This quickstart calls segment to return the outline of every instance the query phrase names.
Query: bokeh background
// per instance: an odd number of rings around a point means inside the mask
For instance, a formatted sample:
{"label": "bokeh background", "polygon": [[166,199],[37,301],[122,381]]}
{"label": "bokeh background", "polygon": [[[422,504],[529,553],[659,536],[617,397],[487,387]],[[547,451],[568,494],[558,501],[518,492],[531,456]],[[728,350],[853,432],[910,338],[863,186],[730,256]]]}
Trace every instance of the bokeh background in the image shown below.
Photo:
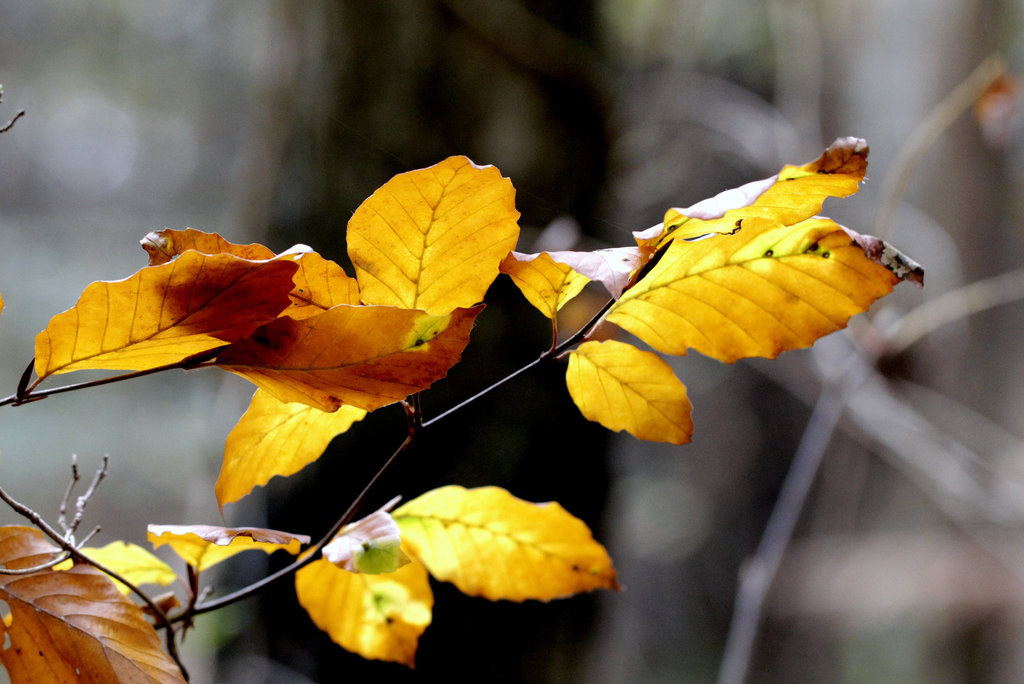
{"label": "bokeh background", "polygon": [[[196,682],[327,682],[355,676],[462,681],[703,682],[717,677],[743,565],[755,550],[822,387],[839,394],[844,407],[765,608],[748,671],[750,682],[1014,682],[1024,680],[1024,425],[1022,152],[1012,84],[989,105],[983,127],[959,85],[994,52],[1015,72],[1024,64],[1024,7],[1019,0],[608,0],[230,1],[3,0],[0,4],[0,125],[22,108],[27,114],[0,138],[0,381],[11,394],[32,353],[32,338],[92,280],[125,278],[146,263],[137,241],[150,230],[190,226],[281,250],[301,241],[345,264],[344,229],[358,203],[391,176],[459,153],[498,167],[516,186],[524,251],[624,245],[666,211],[814,158],[838,135],[865,136],[872,148],[867,182],[856,197],[826,203],[825,213],[862,232],[884,235],[927,267],[926,288],[903,285],[845,332],[778,359],[722,365],[695,354],[672,361],[694,403],[694,443],[681,447],[647,444],[585,424],[567,398],[558,367],[531,373],[444,423],[382,483],[372,504],[442,484],[499,485],[528,500],[557,500],[588,522],[614,557],[625,590],[547,604],[489,604],[438,585],[434,623],[423,638],[416,673],[346,655],[309,623],[286,581],[250,602],[201,618],[183,648]],[[89,506],[88,525],[103,524],[98,541],[145,541],[145,523],[219,523],[213,490],[225,438],[252,391],[239,380],[206,371],[151,377],[4,410],[0,422],[0,485],[53,520],[75,454],[87,474],[109,453],[111,474]],[[398,408],[380,411],[337,440],[318,463],[227,508],[227,521],[319,535],[404,435]],[[434,414],[532,358],[546,346],[547,325],[502,277],[495,285],[463,364],[425,397],[425,411]],[[241,557],[212,579],[220,591],[252,581],[279,561]],[[596,290],[561,325],[600,304]]]}

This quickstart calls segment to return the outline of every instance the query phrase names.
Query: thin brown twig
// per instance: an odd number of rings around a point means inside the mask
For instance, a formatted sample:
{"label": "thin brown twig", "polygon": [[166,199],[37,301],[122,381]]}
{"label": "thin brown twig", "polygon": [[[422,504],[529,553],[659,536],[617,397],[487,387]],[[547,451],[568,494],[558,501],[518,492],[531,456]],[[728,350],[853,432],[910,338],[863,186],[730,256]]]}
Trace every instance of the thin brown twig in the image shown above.
{"label": "thin brown twig", "polygon": [[931,148],[939,137],[974,103],[995,80],[1006,73],[1007,64],[1000,54],[993,54],[987,58],[942,100],[937,104],[911,133],[905,144],[901,147],[882,184],[882,195],[879,201],[875,217],[873,232],[878,237],[891,239],[896,211],[916,168],[925,152]]}
{"label": "thin brown twig", "polygon": [[72,475],[67,488],[59,506],[58,524],[66,535],[73,533],[73,529],[67,524],[66,514],[71,497],[76,486],[80,479],[80,475],[77,464],[77,454],[71,454],[71,467]]}
{"label": "thin brown twig", "polygon": [[261,590],[268,585],[297,571],[317,559],[322,548],[328,544],[342,528],[352,520],[376,483],[399,456],[413,445],[413,436],[411,433],[383,464],[343,514],[323,537],[294,562],[246,587],[208,602],[198,602],[191,611],[181,613],[171,617],[170,622],[179,622],[188,620],[197,615],[213,611],[244,599]]}

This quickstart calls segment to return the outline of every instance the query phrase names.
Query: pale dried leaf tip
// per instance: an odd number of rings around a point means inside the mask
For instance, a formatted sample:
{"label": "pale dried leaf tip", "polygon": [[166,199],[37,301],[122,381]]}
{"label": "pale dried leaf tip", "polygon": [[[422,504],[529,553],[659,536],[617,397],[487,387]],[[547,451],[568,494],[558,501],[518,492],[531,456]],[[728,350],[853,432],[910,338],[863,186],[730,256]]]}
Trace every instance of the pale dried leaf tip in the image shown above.
{"label": "pale dried leaf tip", "polygon": [[323,548],[322,553],[324,558],[333,564],[350,572],[370,574],[380,574],[394,571],[411,561],[402,550],[399,527],[389,512],[398,502],[401,497],[395,497],[380,509],[360,520],[345,526],[332,541]]}
{"label": "pale dried leaf tip", "polygon": [[868,258],[886,268],[901,280],[911,281],[923,288],[924,270],[922,266],[890,244],[876,237],[869,235],[862,235],[848,228],[841,226],[853,239],[853,243],[860,247]]}

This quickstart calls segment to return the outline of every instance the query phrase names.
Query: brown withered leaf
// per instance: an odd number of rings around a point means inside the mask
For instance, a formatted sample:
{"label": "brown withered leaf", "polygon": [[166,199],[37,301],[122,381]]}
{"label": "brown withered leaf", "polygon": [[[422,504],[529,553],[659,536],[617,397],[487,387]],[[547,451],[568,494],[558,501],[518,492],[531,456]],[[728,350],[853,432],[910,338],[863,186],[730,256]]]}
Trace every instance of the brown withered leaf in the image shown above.
{"label": "brown withered leaf", "polygon": [[293,275],[298,267],[292,260],[250,261],[227,254],[207,255],[189,250],[170,263],[144,268],[125,280],[113,282],[94,282],[87,287],[74,307],[56,316],[36,338],[35,369],[38,377],[84,369],[144,370],[178,362],[250,335],[257,327],[275,319],[288,304]]}
{"label": "brown withered leaf", "polygon": [[282,317],[257,330],[252,336],[229,346],[215,360],[219,367],[243,376],[281,401],[305,403],[325,411],[335,411],[344,403],[368,411],[402,400],[445,376],[449,368],[457,362],[468,341],[472,325],[484,305],[454,311],[445,315],[432,315],[421,311],[385,306],[355,306],[339,305],[315,316],[299,320]]}
{"label": "brown withered leaf", "polygon": [[[138,606],[120,593],[110,579],[89,565],[76,564],[68,570],[44,570],[26,575],[0,575],[0,596],[11,612],[0,622],[0,659],[13,682],[90,682],[95,683],[118,682],[158,683],[185,681],[174,662],[162,651],[159,637]],[[47,541],[37,529],[22,526],[0,526],[0,562],[10,569],[29,568],[50,560],[58,549]]]}

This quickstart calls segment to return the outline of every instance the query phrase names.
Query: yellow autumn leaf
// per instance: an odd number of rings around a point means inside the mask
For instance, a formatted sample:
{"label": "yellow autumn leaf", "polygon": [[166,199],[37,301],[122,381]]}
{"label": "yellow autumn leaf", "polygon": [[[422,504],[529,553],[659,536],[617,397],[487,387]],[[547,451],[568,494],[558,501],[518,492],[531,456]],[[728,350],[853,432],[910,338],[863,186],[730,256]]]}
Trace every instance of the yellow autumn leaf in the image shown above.
{"label": "yellow autumn leaf", "polygon": [[569,393],[584,417],[614,431],[625,430],[639,439],[676,444],[689,443],[693,428],[691,417],[692,407],[687,397],[686,390],[667,363],[655,354],[615,340],[602,342],[585,342],[570,354],[566,376]]}
{"label": "yellow autumn leaf", "polygon": [[297,571],[295,577],[296,592],[299,602],[317,626],[328,634],[333,641],[342,647],[365,658],[395,662],[414,668],[418,638],[431,622],[433,603],[427,572],[416,560],[388,574],[365,574],[348,572],[321,558]]}
{"label": "yellow autumn leaf", "polygon": [[787,165],[777,175],[726,191],[686,208],[672,208],[667,211],[661,229],[657,226],[636,235],[642,249],[665,245],[670,240],[691,238],[711,233],[730,233],[746,228],[746,221],[753,219],[764,219],[789,225],[811,218],[820,212],[826,197],[845,197],[856,192],[867,168],[868,146],[862,138],[839,138],[815,161],[799,166]]}
{"label": "yellow autumn leaf", "polygon": [[530,303],[548,318],[553,318],[563,305],[576,296],[590,280],[568,265],[556,262],[546,253],[528,255],[512,252],[501,262],[500,271],[508,275]]}
{"label": "yellow autumn leaf", "polygon": [[514,206],[515,190],[494,166],[477,166],[464,156],[450,158],[431,167],[397,175],[376,191],[355,211],[348,224],[347,244],[364,303],[424,310],[432,314],[443,314],[479,303],[492,281],[497,277],[499,264],[517,243],[519,213]]}
{"label": "yellow autumn leaf", "polygon": [[294,555],[301,551],[301,546],[310,543],[310,537],[268,529],[247,527],[239,528],[228,528],[206,525],[151,525],[147,525],[147,538],[155,548],[167,545],[190,566],[202,571],[238,553],[249,550],[259,550],[269,554],[280,549]]}
{"label": "yellow autumn leaf", "polygon": [[494,600],[549,600],[599,588],[617,588],[614,569],[606,550],[595,541],[586,525],[555,502],[537,504],[524,501],[497,487],[470,489],[454,486],[446,486],[426,493],[395,510],[393,516],[401,531],[403,544],[409,554],[420,560],[435,578],[451,582],[464,593]]}
{"label": "yellow autumn leaf", "polygon": [[273,476],[287,476],[293,474],[320,457],[333,437],[348,430],[351,425],[365,416],[367,411],[351,406],[341,406],[336,412],[326,412],[303,403],[285,403],[275,398],[263,389],[257,389],[247,410],[229,434],[226,441],[224,458],[215,491],[220,508],[245,496],[255,487],[265,485]]}
{"label": "yellow autumn leaf", "polygon": [[114,282],[95,282],[87,286],[74,308],[52,317],[45,330],[37,335],[35,347],[35,370],[38,377],[84,369],[143,370],[175,363],[246,337],[258,327],[272,320],[286,307],[297,265],[291,261],[248,261],[228,254],[208,255],[190,251],[163,265],[146,267],[127,279]]}
{"label": "yellow autumn leaf", "polygon": [[339,264],[324,258],[315,252],[309,252],[300,255],[297,259],[299,268],[294,277],[294,288],[290,294],[291,305],[281,313],[297,319],[306,318],[321,313],[327,309],[340,304],[360,305],[360,296],[357,281],[346,274]]}
{"label": "yellow autumn leaf", "polygon": [[355,306],[339,305],[315,316],[299,320],[284,316],[259,329],[252,337],[230,346],[217,357],[217,366],[243,376],[281,401],[306,403],[326,411],[333,411],[346,404],[369,411],[402,400],[445,376],[449,368],[457,362],[469,339],[470,330],[483,305],[438,316],[419,311],[386,306]]}
{"label": "yellow autumn leaf", "polygon": [[783,351],[810,346],[819,338],[844,327],[850,317],[867,309],[875,300],[891,291],[900,278],[889,268],[870,258],[852,235],[831,220],[816,218],[789,226],[763,219],[749,221],[739,233],[696,242],[674,240],[649,272],[620,298],[609,312],[607,319],[632,333],[656,349],[670,354],[685,354],[688,347],[727,363],[753,356],[773,358]]}
{"label": "yellow autumn leaf", "polygon": [[[149,551],[137,545],[116,540],[102,547],[85,547],[79,550],[84,554],[137,586],[144,584],[156,584],[165,586],[177,580],[177,574],[165,563]],[[130,591],[126,585],[112,577],[117,589],[126,594]],[[57,565],[56,569],[64,569]]]}
{"label": "yellow autumn leaf", "polygon": [[229,242],[216,233],[208,233],[189,228],[184,230],[165,229],[148,233],[139,243],[149,256],[149,265],[152,266],[166,263],[187,250],[194,250],[207,255],[228,254],[249,260],[269,260],[275,256],[272,250],[260,244],[237,245]]}

